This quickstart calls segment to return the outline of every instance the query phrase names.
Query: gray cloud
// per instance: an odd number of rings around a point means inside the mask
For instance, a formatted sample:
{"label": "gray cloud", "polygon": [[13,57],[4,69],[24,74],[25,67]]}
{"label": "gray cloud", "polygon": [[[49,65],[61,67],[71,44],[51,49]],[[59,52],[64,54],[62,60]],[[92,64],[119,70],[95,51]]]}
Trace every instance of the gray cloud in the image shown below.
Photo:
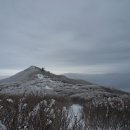
{"label": "gray cloud", "polygon": [[26,1],[26,0],[19,1],[15,0],[7,0],[5,1],[0,1],[0,58],[1,60],[0,69],[22,69],[32,64],[40,66],[44,66],[49,69],[57,71],[61,70],[61,72],[70,71],[84,71],[87,73],[88,70],[85,68],[97,69],[99,73],[106,73],[115,71],[116,72],[130,72],[129,63],[130,65],[130,14],[129,16],[130,8],[129,10],[130,1],[128,0],[120,1],[122,0],[83,0],[79,1],[79,0],[64,1],[58,0],[52,1],[38,0],[40,1],[30,0]]}

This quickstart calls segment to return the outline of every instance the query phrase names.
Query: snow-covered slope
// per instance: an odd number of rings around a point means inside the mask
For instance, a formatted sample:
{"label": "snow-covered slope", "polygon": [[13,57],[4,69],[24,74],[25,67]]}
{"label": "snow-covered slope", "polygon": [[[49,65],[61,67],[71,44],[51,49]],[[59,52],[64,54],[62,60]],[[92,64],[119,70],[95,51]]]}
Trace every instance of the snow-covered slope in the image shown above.
{"label": "snow-covered slope", "polygon": [[6,79],[1,80],[0,83],[3,84],[10,84],[15,83],[19,84],[22,83],[35,79],[36,74],[41,74],[41,72],[40,68],[33,66],[30,67],[23,71],[18,73],[13,76],[10,77]]}
{"label": "snow-covered slope", "polygon": [[32,94],[46,95],[57,96],[61,96],[68,97],[75,100],[84,100],[91,101],[95,103],[95,105],[98,104],[110,102],[121,102],[121,104],[124,104],[124,102],[128,102],[130,99],[130,94],[122,91],[111,88],[107,88],[102,86],[96,85],[93,84],[86,81],[70,79],[64,76],[59,75],[55,75],[49,72],[34,66],[32,66],[27,69],[21,72],[20,72],[15,75],[11,77],[0,81],[0,93],[3,94],[16,94],[14,95],[26,93],[27,94],[34,93]]}
{"label": "snow-covered slope", "polygon": [[[78,130],[82,129],[89,130],[107,130],[107,129],[111,130],[117,128],[118,130],[122,130],[122,128],[130,128],[129,119],[130,121],[130,110],[129,112],[130,104],[130,94],[116,89],[110,88],[105,87],[93,84],[86,81],[71,79],[61,75],[56,75],[44,70],[34,66],[32,66],[27,69],[9,78],[0,81],[0,130],[13,129],[13,130],[17,129],[22,130],[36,130],[38,129],[47,130],[47,128],[55,130]],[[123,125],[125,120],[125,126]]]}
{"label": "snow-covered slope", "polygon": [[13,76],[10,77],[2,80],[0,80],[0,84],[10,84],[15,83],[19,84],[24,83],[31,80],[42,79],[44,79],[41,77],[45,76],[44,77],[52,79],[54,81],[61,81],[65,83],[76,84],[90,84],[92,83],[82,80],[77,80],[68,78],[63,75],[57,75],[53,74],[48,71],[46,71],[42,68],[39,68],[35,66],[30,66],[29,68],[25,69],[25,70],[18,73]]}

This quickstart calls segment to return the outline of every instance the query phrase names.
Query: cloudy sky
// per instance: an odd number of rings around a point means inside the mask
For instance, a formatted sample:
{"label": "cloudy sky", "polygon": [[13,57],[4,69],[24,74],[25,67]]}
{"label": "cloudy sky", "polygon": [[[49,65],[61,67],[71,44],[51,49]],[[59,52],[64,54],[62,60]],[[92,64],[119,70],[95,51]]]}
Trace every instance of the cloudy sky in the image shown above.
{"label": "cloudy sky", "polygon": [[130,0],[0,0],[0,68],[0,75],[9,75],[33,65],[44,67],[48,70],[57,73],[73,72],[78,73],[126,73],[130,72],[130,7]]}

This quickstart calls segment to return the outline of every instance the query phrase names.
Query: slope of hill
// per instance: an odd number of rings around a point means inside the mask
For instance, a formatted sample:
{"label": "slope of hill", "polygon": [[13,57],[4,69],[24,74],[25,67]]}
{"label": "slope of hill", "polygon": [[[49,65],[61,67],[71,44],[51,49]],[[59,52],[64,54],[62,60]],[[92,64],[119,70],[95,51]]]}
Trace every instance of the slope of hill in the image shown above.
{"label": "slope of hill", "polygon": [[61,81],[66,83],[75,84],[92,84],[88,82],[83,80],[77,80],[68,78],[63,75],[57,75],[53,74],[48,71],[46,71],[42,68],[39,68],[35,66],[30,66],[29,68],[25,69],[25,70],[18,73],[13,76],[10,77],[2,80],[0,80],[0,84],[4,84],[4,83],[6,84],[17,83],[19,84],[24,83],[28,81],[39,79],[40,79],[40,75],[42,75],[42,77],[44,76],[45,78],[49,78],[55,81]]}
{"label": "slope of hill", "polygon": [[0,80],[0,128],[6,130],[6,128],[16,130],[14,129],[25,130],[35,130],[39,129],[46,130],[89,130],[98,129],[96,130],[105,129],[113,129],[118,128],[118,130],[122,130],[122,128],[130,128],[130,123],[129,125],[130,117],[130,113],[129,109],[130,105],[130,94],[116,89],[104,87],[105,86],[96,85],[86,81],[67,78],[66,76],[53,74],[47,71],[42,68],[34,67],[36,66],[32,66],[21,72],[20,72],[13,76],[6,79]]}
{"label": "slope of hill", "polygon": [[89,82],[81,80],[70,79],[62,75],[56,75],[44,70],[43,68],[41,69],[37,67],[33,66],[30,67],[23,71],[18,73],[15,75],[11,77],[0,81],[0,93],[3,94],[21,94],[25,93],[27,94],[31,93],[44,94],[54,96],[66,96],[70,98],[76,99],[91,100],[95,100],[98,102],[104,102],[110,98],[111,98],[111,101],[119,100],[119,101],[123,100],[130,99],[130,94],[122,91],[111,88],[107,88],[102,86],[93,84]]}

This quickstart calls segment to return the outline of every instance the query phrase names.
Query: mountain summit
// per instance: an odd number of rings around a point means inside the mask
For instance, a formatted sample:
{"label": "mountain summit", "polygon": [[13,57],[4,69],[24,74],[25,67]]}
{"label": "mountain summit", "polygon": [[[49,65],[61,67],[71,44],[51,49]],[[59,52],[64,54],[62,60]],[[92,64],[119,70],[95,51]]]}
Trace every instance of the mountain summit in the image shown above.
{"label": "mountain summit", "polygon": [[8,84],[12,83],[10,84],[14,83],[19,84],[27,82],[33,80],[37,80],[41,79],[42,81],[43,77],[46,78],[52,79],[54,81],[60,81],[65,83],[76,84],[85,84],[87,85],[92,83],[86,81],[80,80],[76,80],[65,77],[67,76],[61,75],[57,75],[53,74],[48,71],[47,72],[44,68],[40,68],[35,66],[30,66],[30,67],[18,73],[13,76],[10,77],[6,79],[1,80],[0,83],[1,84],[7,84],[8,82]]}
{"label": "mountain summit", "polygon": [[9,83],[7,84],[14,83],[21,83],[26,82],[30,80],[33,80],[36,74],[41,74],[41,69],[35,66],[30,66],[29,68],[25,69],[25,70],[18,73],[6,79],[1,80],[0,83]]}

